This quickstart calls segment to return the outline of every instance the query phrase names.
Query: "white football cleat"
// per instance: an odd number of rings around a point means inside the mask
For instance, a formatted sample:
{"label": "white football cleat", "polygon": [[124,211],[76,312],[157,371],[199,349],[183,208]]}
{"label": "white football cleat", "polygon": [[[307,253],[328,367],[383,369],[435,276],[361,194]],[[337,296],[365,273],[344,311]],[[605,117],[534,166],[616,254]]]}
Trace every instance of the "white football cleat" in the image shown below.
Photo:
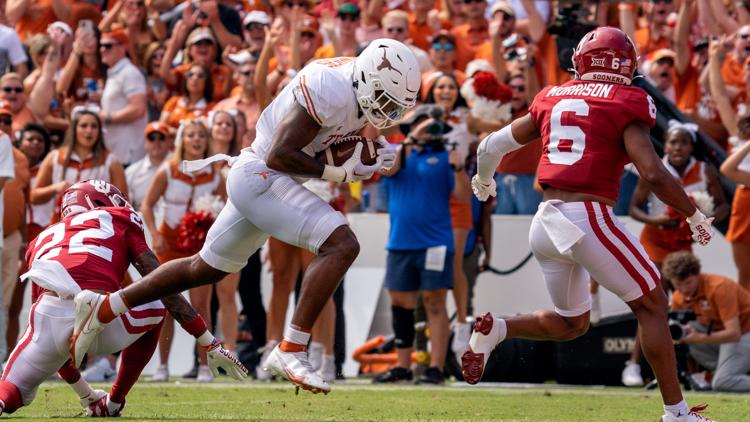
{"label": "white football cleat", "polygon": [[624,369],[621,376],[621,380],[623,384],[628,387],[638,387],[644,385],[644,381],[641,374],[641,368],[639,364],[631,361],[626,361]]}
{"label": "white football cleat", "polygon": [[214,377],[211,370],[208,365],[200,365],[197,374],[196,381],[200,383],[209,383],[214,381]]}
{"label": "white football cleat", "polygon": [[321,392],[327,394],[330,390],[330,385],[319,375],[313,370],[309,363],[307,353],[305,350],[298,352],[282,352],[278,345],[271,351],[264,365],[264,369],[276,375],[287,379],[297,386],[317,394]]}
{"label": "white football cleat", "polygon": [[98,401],[107,396],[107,392],[102,390],[93,390],[90,394],[86,396],[79,399],[81,405],[85,410],[92,404]]}
{"label": "white football cleat", "polygon": [[456,355],[457,362],[461,362],[461,358],[463,354],[467,349],[471,334],[471,324],[467,322],[459,322],[454,323],[453,330],[453,336],[451,344],[451,351]]}
{"label": "white football cleat", "polygon": [[262,352],[260,360],[260,364],[256,368],[256,376],[257,380],[262,381],[269,381],[273,378],[273,374],[271,372],[264,369],[266,365],[265,364],[274,348],[278,345],[278,341],[274,340],[269,340],[262,348],[258,350]]}
{"label": "white football cleat", "polygon": [[125,401],[120,404],[116,404],[109,399],[109,395],[107,394],[99,400],[90,404],[86,409],[86,415],[90,417],[117,417],[121,416],[121,413],[125,406]]}
{"label": "white football cleat", "polygon": [[89,290],[83,290],[74,297],[75,307],[75,318],[73,335],[70,340],[69,350],[73,363],[76,368],[80,367],[83,357],[90,347],[97,335],[104,329],[105,325],[98,320],[98,311],[106,296],[94,292]]}
{"label": "white football cleat", "polygon": [[707,408],[708,404],[701,404],[691,408],[686,415],[682,415],[678,417],[673,416],[668,412],[660,418],[660,422],[717,422],[705,416],[701,413]]}
{"label": "white football cleat", "polygon": [[500,326],[490,312],[481,317],[477,317],[469,342],[469,346],[465,353],[461,356],[462,373],[465,381],[470,384],[477,384],[481,379],[492,351],[502,340],[506,334],[500,327]]}
{"label": "white football cleat", "polygon": [[167,382],[169,379],[169,374],[168,365],[162,363],[156,370],[150,379],[151,382]]}

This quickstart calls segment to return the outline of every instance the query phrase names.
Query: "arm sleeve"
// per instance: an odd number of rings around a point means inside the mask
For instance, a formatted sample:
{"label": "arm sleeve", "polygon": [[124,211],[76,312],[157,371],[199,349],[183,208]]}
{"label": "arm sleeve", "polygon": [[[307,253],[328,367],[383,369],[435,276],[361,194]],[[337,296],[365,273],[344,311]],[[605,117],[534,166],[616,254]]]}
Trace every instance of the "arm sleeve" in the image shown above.
{"label": "arm sleeve", "polygon": [[341,92],[337,92],[332,82],[333,78],[328,74],[329,70],[321,66],[317,72],[304,72],[292,81],[293,86],[293,94],[296,100],[320,126],[331,126],[343,116],[349,112],[346,107],[347,103],[344,99]]}
{"label": "arm sleeve", "polygon": [[146,83],[145,79],[141,73],[133,68],[128,72],[125,78],[123,89],[126,97],[138,94],[145,94],[147,90],[146,89]]}
{"label": "arm sleeve", "polygon": [[131,263],[139,255],[150,250],[145,238],[142,220],[135,211],[121,207],[122,212],[118,212],[118,219],[124,226],[124,234],[128,249],[128,257]]}
{"label": "arm sleeve", "polygon": [[628,123],[635,121],[640,121],[646,123],[651,129],[656,123],[656,116],[657,112],[656,105],[652,97],[640,88],[632,87],[633,90],[628,97],[629,97],[624,105],[627,111]]}

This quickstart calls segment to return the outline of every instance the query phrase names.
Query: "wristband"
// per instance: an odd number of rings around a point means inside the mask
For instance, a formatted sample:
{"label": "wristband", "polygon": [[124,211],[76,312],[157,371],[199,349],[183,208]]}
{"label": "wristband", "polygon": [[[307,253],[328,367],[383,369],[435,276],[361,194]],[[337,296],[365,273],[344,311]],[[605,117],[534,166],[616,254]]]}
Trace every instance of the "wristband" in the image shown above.
{"label": "wristband", "polygon": [[325,165],[321,179],[337,182],[344,182],[346,179],[346,172],[344,168],[337,166]]}
{"label": "wristband", "polygon": [[203,318],[198,314],[194,319],[181,325],[184,330],[194,337],[197,338],[207,331],[207,326]]}
{"label": "wristband", "polygon": [[205,348],[210,348],[219,342],[207,329],[203,334],[196,338],[198,345]]}
{"label": "wristband", "polygon": [[695,212],[693,215],[686,218],[687,222],[694,225],[697,225],[701,223],[706,220],[706,216],[699,210],[697,208]]}

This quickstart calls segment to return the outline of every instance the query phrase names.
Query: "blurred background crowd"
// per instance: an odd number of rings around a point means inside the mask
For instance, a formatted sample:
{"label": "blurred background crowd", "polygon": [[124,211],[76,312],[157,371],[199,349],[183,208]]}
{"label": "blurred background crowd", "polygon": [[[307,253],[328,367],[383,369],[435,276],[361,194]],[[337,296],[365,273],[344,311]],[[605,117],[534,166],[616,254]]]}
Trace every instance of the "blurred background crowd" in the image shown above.
{"label": "blurred background crowd", "polygon": [[[15,345],[25,286],[16,282],[27,243],[54,220],[56,198],[73,182],[93,178],[108,180],[127,194],[134,207],[142,212],[155,251],[162,262],[191,254],[179,241],[181,220],[207,195],[224,196],[225,167],[217,166],[196,174],[182,173],[178,162],[222,153],[235,155],[253,143],[258,115],[306,64],[317,59],[356,55],[372,40],[383,37],[405,42],[418,57],[422,74],[421,101],[433,108],[418,108],[399,129],[383,132],[391,143],[400,145],[403,163],[422,150],[446,154],[454,182],[439,192],[437,219],[450,215],[447,237],[452,255],[451,280],[457,313],[451,350],[459,354],[468,340],[473,280],[490,265],[490,214],[534,214],[542,197],[534,176],[543,146],[537,141],[505,157],[496,172],[498,195],[494,203],[481,204],[469,198],[468,181],[474,168],[474,151],[480,138],[526,113],[534,97],[546,84],[558,85],[572,79],[570,56],[579,38],[594,26],[620,26],[635,42],[640,53],[639,71],[662,107],[675,107],[684,122],[672,122],[657,141],[663,148],[666,164],[684,184],[711,196],[715,221],[730,220],[729,231],[741,286],[750,286],[750,193],[738,186],[732,204],[720,180],[750,184],[744,141],[750,133],[750,0],[549,1],[545,0],[228,0],[3,0],[0,9],[0,130],[8,136],[1,148],[13,164],[4,175],[2,272],[4,316],[0,356]],[[289,296],[310,258],[309,253],[271,239],[265,264],[274,274],[269,309],[263,308],[259,288],[261,257],[253,256],[244,270],[215,285],[190,291],[191,302],[204,316],[211,315],[230,351],[250,342],[260,354],[281,339]],[[618,209],[647,224],[642,239],[654,261],[661,264],[669,252],[691,248],[674,216],[627,170]],[[407,227],[416,216],[402,211],[415,200],[396,175],[380,176],[350,186],[310,185],[344,212],[388,212]],[[343,354],[336,339],[343,323],[340,292],[323,314],[313,334],[311,361],[332,380],[340,371]],[[426,287],[425,308],[439,350],[447,348],[446,294],[432,296]],[[692,151],[707,138],[720,158],[734,153],[721,169],[690,157]],[[172,324],[166,324],[159,346],[160,366],[154,379],[167,380]],[[89,379],[106,380],[114,374],[111,356],[89,361]],[[488,76],[496,89],[489,108],[482,102],[479,81]],[[203,381],[213,380],[201,355],[191,376]],[[425,372],[422,382],[442,382],[443,373]],[[412,134],[426,118],[431,121],[426,136]],[[439,353],[429,363],[440,372],[445,358]],[[389,250],[399,250],[400,240],[391,232]],[[388,382],[412,375],[391,373],[381,380]],[[373,127],[362,131],[368,137],[379,135]],[[270,377],[259,369],[257,378]]]}

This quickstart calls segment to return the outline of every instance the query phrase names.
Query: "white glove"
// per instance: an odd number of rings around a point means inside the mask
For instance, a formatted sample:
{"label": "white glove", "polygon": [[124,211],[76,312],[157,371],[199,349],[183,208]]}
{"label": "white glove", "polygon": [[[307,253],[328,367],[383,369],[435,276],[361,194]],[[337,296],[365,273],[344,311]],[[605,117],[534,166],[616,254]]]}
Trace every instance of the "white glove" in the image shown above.
{"label": "white glove", "polygon": [[704,246],[708,244],[712,237],[712,223],[714,219],[713,217],[707,218],[703,213],[698,210],[694,214],[686,219],[692,232],[692,239],[697,243]]}
{"label": "white glove", "polygon": [[235,355],[229,351],[223,348],[218,340],[215,340],[213,344],[207,348],[207,363],[214,377],[218,377],[219,373],[218,369],[222,368],[228,375],[237,380],[243,380],[247,375],[248,371]]}
{"label": "white glove", "polygon": [[493,177],[488,182],[484,182],[478,175],[474,175],[471,181],[472,189],[476,197],[481,201],[486,201],[490,196],[495,197],[497,193],[496,190],[496,183]]}
{"label": "white glove", "polygon": [[381,148],[377,149],[378,156],[382,157],[383,161],[382,168],[391,168],[395,164],[396,156],[396,150],[387,141],[384,136],[380,135],[374,140]]}
{"label": "white glove", "polygon": [[379,154],[374,165],[366,165],[361,162],[361,154],[363,147],[363,143],[357,143],[353,154],[341,167],[345,170],[346,175],[343,181],[346,182],[354,182],[368,179],[383,166],[384,157]]}

